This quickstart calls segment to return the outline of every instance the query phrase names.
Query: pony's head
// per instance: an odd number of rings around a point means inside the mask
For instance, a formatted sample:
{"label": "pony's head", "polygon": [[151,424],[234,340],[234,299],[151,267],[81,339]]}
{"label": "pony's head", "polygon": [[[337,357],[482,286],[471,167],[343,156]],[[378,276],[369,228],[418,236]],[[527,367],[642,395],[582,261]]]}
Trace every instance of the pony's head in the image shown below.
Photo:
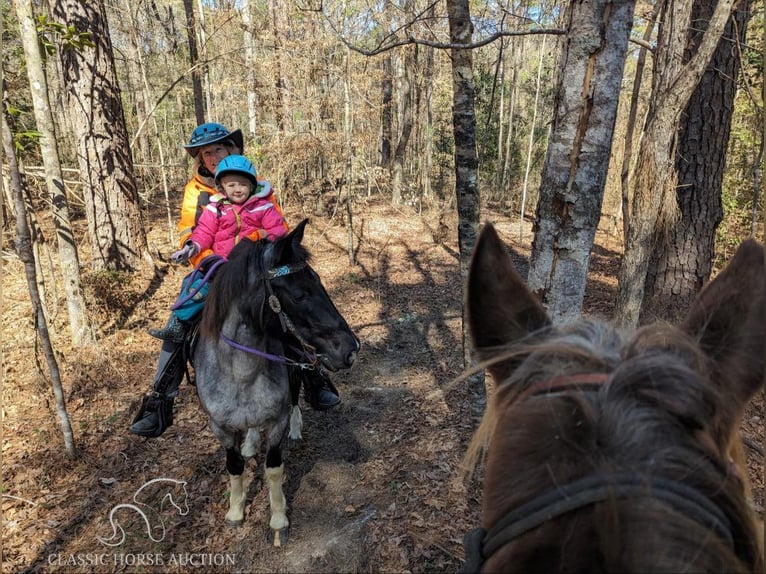
{"label": "pony's head", "polygon": [[747,402],[764,383],[764,257],[762,247],[754,241],[745,242],[725,270],[701,291],[686,320],[678,327],[662,324],[649,325],[629,334],[594,320],[555,326],[514,267],[494,228],[487,224],[478,239],[469,272],[467,302],[469,325],[476,354],[497,384],[488,409],[469,451],[469,467],[486,447],[482,531],[472,537],[476,546],[467,548],[468,557],[480,548],[485,571],[521,572],[694,571],[751,571],[764,566],[757,531],[748,502],[747,468],[734,463],[740,420]]}
{"label": "pony's head", "polygon": [[215,278],[205,305],[201,327],[203,337],[218,337],[233,304],[244,321],[261,331],[297,347],[302,347],[320,360],[324,367],[332,371],[351,367],[359,349],[359,341],[329,297],[318,275],[310,266],[310,254],[302,244],[305,227],[309,220],[304,220],[286,236],[272,241],[257,241],[243,240],[232,251],[226,265],[222,266]]}

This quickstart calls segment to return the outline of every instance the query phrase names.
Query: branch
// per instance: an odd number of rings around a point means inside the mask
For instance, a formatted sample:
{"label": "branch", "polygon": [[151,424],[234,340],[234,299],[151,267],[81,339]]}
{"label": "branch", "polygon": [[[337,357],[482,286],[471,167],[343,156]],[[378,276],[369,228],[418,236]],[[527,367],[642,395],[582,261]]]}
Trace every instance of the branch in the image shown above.
{"label": "branch", "polygon": [[353,45],[339,34],[338,37],[343,44],[351,50],[366,56],[374,56],[390,50],[397,47],[407,45],[421,45],[431,47],[437,49],[473,49],[482,47],[493,42],[502,37],[534,35],[563,35],[567,32],[561,29],[533,28],[522,31],[506,31],[498,32],[484,39],[474,43],[468,44],[460,44],[439,42],[422,39],[419,39],[413,36],[381,46],[372,50],[366,50]]}

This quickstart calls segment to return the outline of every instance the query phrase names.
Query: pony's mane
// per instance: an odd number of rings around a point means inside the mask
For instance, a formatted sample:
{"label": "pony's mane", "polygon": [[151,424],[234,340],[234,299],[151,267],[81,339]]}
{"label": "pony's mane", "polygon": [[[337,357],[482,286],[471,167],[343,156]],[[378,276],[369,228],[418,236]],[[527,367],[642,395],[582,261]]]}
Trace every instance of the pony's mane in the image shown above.
{"label": "pony's mane", "polygon": [[260,284],[267,271],[277,266],[311,261],[308,250],[288,236],[272,241],[265,240],[255,241],[245,239],[239,242],[231,252],[228,261],[220,267],[213,280],[204,306],[200,330],[204,337],[218,336],[232,304],[239,300],[242,294],[248,293],[248,306],[252,308],[260,308],[265,298],[264,290]]}
{"label": "pony's mane", "polygon": [[[464,461],[464,470],[471,472],[491,440],[501,441],[505,460],[526,460],[524,474],[511,466],[498,472],[508,486],[507,492],[492,500],[494,508],[513,507],[512,500],[533,498],[551,478],[555,467],[555,481],[569,481],[593,472],[644,471],[686,484],[707,495],[729,517],[747,516],[748,482],[731,469],[736,467],[720,463],[729,457],[717,445],[728,445],[731,437],[720,437],[721,429],[710,428],[715,410],[726,398],[720,394],[727,387],[713,384],[706,376],[708,359],[691,337],[679,329],[663,323],[643,327],[630,337],[605,323],[585,319],[562,327],[547,327],[506,348],[480,349],[480,356],[487,358],[481,367],[508,361],[515,366],[509,378],[498,383],[481,424],[473,438]],[[522,398],[523,405],[517,404],[521,394],[537,382],[585,373],[604,373],[608,379],[595,390],[576,390]],[[751,525],[733,524],[738,556],[758,556]],[[640,525],[651,515],[664,518],[662,507],[652,508],[642,515],[626,503],[620,508]],[[571,529],[572,537],[583,525],[569,515],[558,522],[557,529]],[[684,528],[672,523],[663,525],[669,535],[675,535]],[[670,557],[666,565],[672,570],[682,563]],[[554,425],[557,440],[551,445]],[[603,526],[595,523],[596,532]]]}

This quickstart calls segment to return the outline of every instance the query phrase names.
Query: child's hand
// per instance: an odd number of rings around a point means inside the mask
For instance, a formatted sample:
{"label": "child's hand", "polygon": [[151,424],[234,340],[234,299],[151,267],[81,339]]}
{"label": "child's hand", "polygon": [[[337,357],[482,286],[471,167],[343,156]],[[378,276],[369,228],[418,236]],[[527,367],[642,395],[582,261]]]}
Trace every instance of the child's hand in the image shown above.
{"label": "child's hand", "polygon": [[189,239],[184,245],[183,248],[175,252],[171,256],[171,260],[175,263],[183,263],[187,261],[191,258],[198,254],[200,250],[200,246]]}

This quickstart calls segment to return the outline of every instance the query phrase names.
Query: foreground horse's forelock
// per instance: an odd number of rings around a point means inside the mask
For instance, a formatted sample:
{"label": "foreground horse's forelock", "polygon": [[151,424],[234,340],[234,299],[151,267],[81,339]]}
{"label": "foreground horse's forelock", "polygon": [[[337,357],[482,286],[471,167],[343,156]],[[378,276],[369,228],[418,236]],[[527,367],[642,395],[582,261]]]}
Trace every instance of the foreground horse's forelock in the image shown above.
{"label": "foreground horse's forelock", "polygon": [[662,324],[644,326],[631,335],[597,321],[586,320],[555,326],[513,266],[503,244],[490,224],[480,234],[469,271],[467,305],[471,333],[477,359],[485,361],[497,387],[469,453],[474,462],[481,445],[488,445],[484,482],[483,528],[467,538],[467,571],[483,567],[486,572],[703,571],[753,571],[764,567],[760,537],[748,500],[749,490],[738,431],[745,404],[764,383],[764,264],[762,247],[753,241],[745,242],[724,271],[701,291],[686,320],[677,328]]}
{"label": "foreground horse's forelock", "polygon": [[[302,367],[315,368],[318,360],[332,370],[351,367],[360,343],[328,296],[317,275],[309,265],[309,254],[301,244],[306,220],[287,235],[273,242],[242,242],[233,251],[214,279],[204,309],[199,341],[194,358],[197,391],[201,404],[208,415],[211,429],[226,451],[226,467],[230,477],[230,506],[225,518],[228,524],[237,525],[243,522],[246,493],[242,477],[246,459],[259,453],[261,443],[265,443],[265,481],[268,486],[271,515],[269,523],[276,546],[286,543],[288,525],[286,500],[282,488],[284,469],[281,447],[291,421],[299,427],[298,388],[291,388],[290,370]],[[291,437],[300,438],[300,428],[291,428]],[[296,353],[302,354],[303,362],[292,360]]]}

